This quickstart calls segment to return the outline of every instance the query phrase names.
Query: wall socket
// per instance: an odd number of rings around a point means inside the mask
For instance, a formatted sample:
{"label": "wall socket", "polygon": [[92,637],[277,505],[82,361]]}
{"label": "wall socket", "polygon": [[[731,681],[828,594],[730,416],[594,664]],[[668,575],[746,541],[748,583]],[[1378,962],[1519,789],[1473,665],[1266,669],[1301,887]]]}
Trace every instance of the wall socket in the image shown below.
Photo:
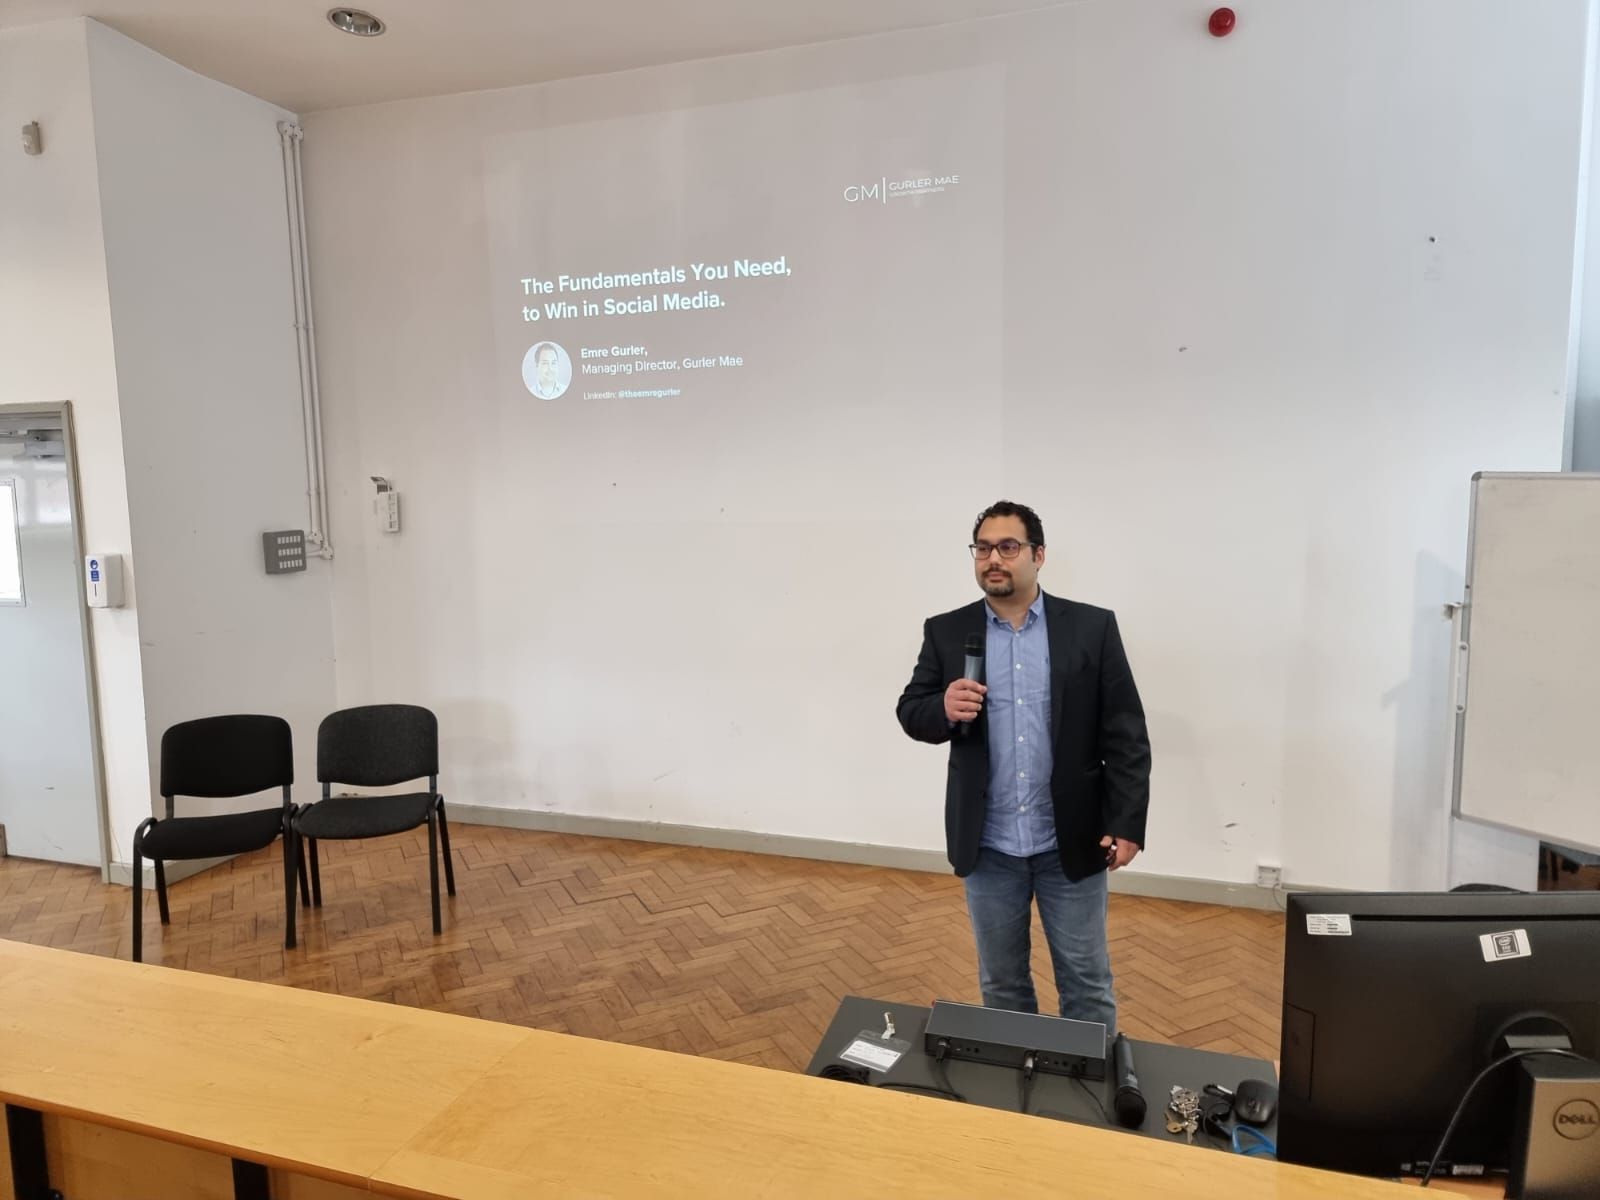
{"label": "wall socket", "polygon": [[1282,870],[1280,866],[1267,863],[1258,863],[1256,870],[1256,886],[1263,888],[1277,889],[1281,884],[1282,880]]}

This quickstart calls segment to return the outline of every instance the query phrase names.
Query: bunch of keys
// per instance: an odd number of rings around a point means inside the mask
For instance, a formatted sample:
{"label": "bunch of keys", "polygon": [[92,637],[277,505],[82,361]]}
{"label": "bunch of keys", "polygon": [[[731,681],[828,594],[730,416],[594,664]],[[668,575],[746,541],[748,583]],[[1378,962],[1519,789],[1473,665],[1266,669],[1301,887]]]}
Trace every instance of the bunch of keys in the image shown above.
{"label": "bunch of keys", "polygon": [[1182,1133],[1186,1135],[1186,1140],[1192,1144],[1198,1127],[1199,1115],[1199,1097],[1196,1092],[1175,1084],[1171,1090],[1171,1098],[1167,1110],[1167,1129],[1169,1133],[1175,1135]]}

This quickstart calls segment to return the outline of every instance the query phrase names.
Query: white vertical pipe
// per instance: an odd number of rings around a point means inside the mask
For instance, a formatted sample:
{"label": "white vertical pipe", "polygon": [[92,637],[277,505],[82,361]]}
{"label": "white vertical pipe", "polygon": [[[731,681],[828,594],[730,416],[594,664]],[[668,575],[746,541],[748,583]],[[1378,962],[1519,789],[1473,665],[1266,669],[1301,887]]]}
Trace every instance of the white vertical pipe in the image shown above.
{"label": "white vertical pipe", "polygon": [[1585,75],[1583,132],[1581,142],[1571,331],[1569,335],[1568,409],[1564,445],[1563,469],[1588,472],[1600,470],[1600,160],[1600,115],[1595,108],[1600,99],[1600,18],[1595,0],[1590,0]]}
{"label": "white vertical pipe", "polygon": [[307,352],[306,326],[302,309],[300,215],[297,208],[297,190],[294,183],[295,164],[293,151],[295,126],[288,122],[279,122],[277,127],[280,134],[291,267],[291,291],[299,370],[306,477],[307,519],[308,540],[319,547],[321,533],[318,510],[314,423],[315,419],[311,403],[311,368]]}
{"label": "white vertical pipe", "polygon": [[318,520],[317,527],[321,539],[320,552],[324,557],[333,557],[328,525],[328,509],[319,386],[308,249],[306,236],[301,149],[303,130],[295,126],[292,137],[300,268],[299,275],[306,332],[310,387],[309,394],[315,466],[315,488]]}

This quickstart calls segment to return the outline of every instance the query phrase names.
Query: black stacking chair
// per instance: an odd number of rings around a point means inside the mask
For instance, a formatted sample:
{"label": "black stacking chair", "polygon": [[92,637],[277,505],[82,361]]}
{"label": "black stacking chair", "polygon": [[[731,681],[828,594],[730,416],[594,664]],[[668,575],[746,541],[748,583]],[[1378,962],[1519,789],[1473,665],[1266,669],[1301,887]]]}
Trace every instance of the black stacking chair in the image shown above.
{"label": "black stacking chair", "polygon": [[[175,724],[163,733],[160,755],[161,793],[165,802],[165,818],[148,818],[139,825],[133,839],[133,961],[142,961],[143,859],[153,859],[161,924],[171,923],[163,862],[231,856],[265,848],[281,835],[289,837],[293,772],[292,736],[288,723],[279,717],[256,715],[226,715]],[[230,814],[185,817],[175,816],[175,797],[227,798],[251,795],[274,788],[282,788],[282,802],[274,807]],[[286,839],[284,858],[285,878],[285,947],[297,945],[293,890],[296,855]]]}
{"label": "black stacking chair", "polygon": [[[438,733],[436,716],[426,708],[409,705],[373,705],[342,710],[325,717],[318,730],[317,771],[322,787],[321,801],[295,809],[290,820],[297,839],[303,839],[310,851],[311,905],[321,907],[320,871],[317,846],[320,840],[371,838],[406,832],[426,823],[428,830],[433,933],[442,933],[439,886],[439,850],[442,845],[448,894],[456,895],[443,797],[438,792]],[[427,791],[402,794],[360,795],[331,795],[334,783],[364,787],[386,787],[427,777]]]}

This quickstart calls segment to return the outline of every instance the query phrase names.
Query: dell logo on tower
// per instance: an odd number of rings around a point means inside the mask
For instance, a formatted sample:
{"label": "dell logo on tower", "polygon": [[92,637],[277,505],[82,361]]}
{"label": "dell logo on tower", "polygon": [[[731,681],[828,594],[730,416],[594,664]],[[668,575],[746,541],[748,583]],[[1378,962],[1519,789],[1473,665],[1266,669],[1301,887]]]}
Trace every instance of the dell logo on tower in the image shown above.
{"label": "dell logo on tower", "polygon": [[1600,1131],[1600,1109],[1594,1102],[1584,1099],[1572,1099],[1558,1108],[1554,1120],[1554,1127],[1561,1136],[1570,1140],[1582,1140]]}

